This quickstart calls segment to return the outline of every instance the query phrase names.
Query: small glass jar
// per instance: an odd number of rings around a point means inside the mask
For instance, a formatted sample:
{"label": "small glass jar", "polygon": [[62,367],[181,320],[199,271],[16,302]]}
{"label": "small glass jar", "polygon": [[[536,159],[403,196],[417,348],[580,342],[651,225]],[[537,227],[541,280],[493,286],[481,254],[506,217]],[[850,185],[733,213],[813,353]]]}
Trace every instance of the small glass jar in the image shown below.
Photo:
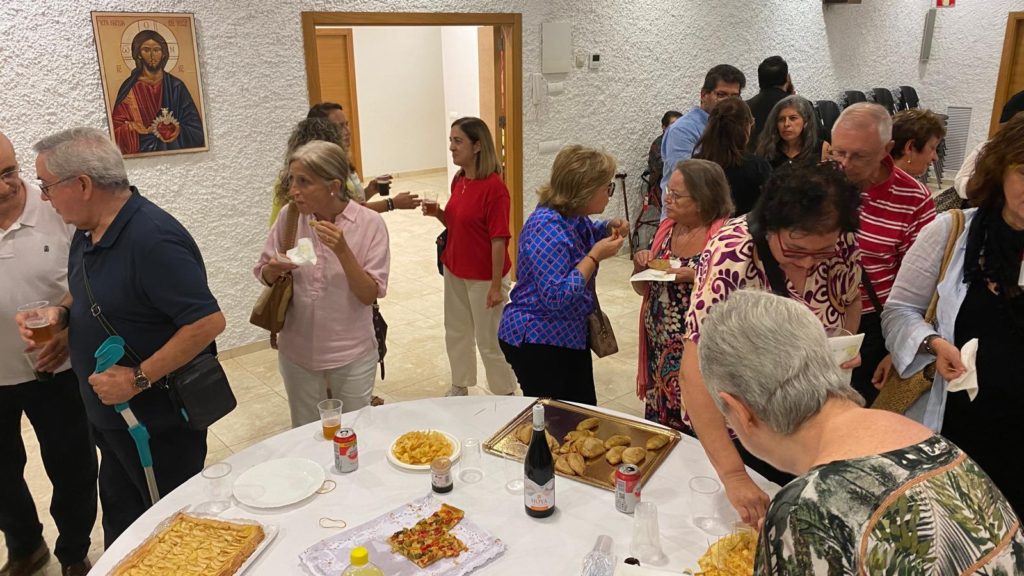
{"label": "small glass jar", "polygon": [[451,471],[452,464],[450,459],[446,457],[435,458],[431,463],[431,471],[432,491],[439,493],[447,493],[453,490],[453,481]]}

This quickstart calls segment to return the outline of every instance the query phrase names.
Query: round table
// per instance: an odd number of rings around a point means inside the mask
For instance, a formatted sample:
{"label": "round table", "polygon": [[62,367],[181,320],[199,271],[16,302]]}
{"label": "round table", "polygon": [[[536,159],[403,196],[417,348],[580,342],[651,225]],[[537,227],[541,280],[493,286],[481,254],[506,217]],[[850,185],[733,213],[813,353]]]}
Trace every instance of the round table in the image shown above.
{"label": "round table", "polygon": [[[358,435],[359,470],[345,475],[333,471],[332,444],[322,439],[319,422],[284,432],[226,458],[232,467],[231,480],[253,466],[275,458],[302,457],[321,463],[338,486],[327,494],[317,494],[297,504],[272,510],[258,510],[236,505],[219,515],[224,518],[252,519],[278,528],[278,534],[247,572],[251,574],[302,574],[297,555],[317,542],[341,531],[319,527],[320,517],[343,519],[350,529],[430,492],[430,474],[402,471],[387,461],[386,453],[393,440],[405,431],[432,428],[446,431],[461,439],[472,437],[485,441],[536,399],[527,397],[471,396],[402,402],[364,409],[343,416],[343,425],[353,427]],[[547,519],[533,519],[525,514],[522,495],[505,490],[506,466],[504,459],[484,453],[485,478],[477,484],[462,484],[455,476],[455,490],[437,497],[464,510],[467,518],[507,543],[505,554],[476,572],[485,575],[551,574],[578,574],[583,560],[600,534],[612,536],[618,561],[628,557],[634,518],[615,510],[614,493],[561,477],[556,480],[556,513]],[[694,477],[716,475],[698,441],[685,435],[643,488],[642,501],[657,503],[663,549],[669,562],[660,568],[678,573],[693,567],[714,538],[691,525],[688,481]],[[182,508],[208,500],[208,481],[197,475],[163,498],[121,535],[97,562],[91,574],[104,575],[153,532],[155,526]],[[600,407],[600,411],[637,419]],[[771,485],[751,472],[764,487]]]}

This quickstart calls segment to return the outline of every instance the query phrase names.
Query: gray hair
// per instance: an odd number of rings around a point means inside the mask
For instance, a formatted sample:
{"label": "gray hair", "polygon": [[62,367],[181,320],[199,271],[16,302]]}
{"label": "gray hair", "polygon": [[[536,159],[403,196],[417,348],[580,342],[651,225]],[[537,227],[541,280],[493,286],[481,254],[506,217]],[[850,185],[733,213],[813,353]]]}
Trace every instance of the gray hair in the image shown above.
{"label": "gray hair", "polygon": [[812,312],[798,302],[763,291],[741,290],[729,295],[728,299],[712,308],[702,327],[699,349],[700,367],[708,390],[721,411],[725,408],[718,392],[727,392],[743,402],[762,421],[777,433],[789,435],[820,410],[829,398],[844,398],[863,405],[863,399],[846,381],[832,354],[822,325]]}
{"label": "gray hair", "polygon": [[696,205],[702,222],[707,225],[721,218],[730,218],[735,208],[731,197],[730,188],[722,167],[718,164],[709,160],[695,159],[678,161],[673,169],[682,175],[687,190]]}
{"label": "gray hair", "polygon": [[818,130],[818,122],[812,103],[807,99],[798,95],[791,95],[782,99],[772,108],[767,117],[760,135],[753,135],[758,138],[757,149],[757,155],[764,157],[770,162],[775,162],[784,156],[782,139],[778,127],[778,120],[784,109],[794,109],[802,119],[804,124],[800,137],[801,147],[798,159],[812,158],[817,161],[816,153],[819,149]]}
{"label": "gray hair", "polygon": [[839,126],[848,122],[852,128],[862,130],[874,129],[878,131],[883,146],[889,143],[892,139],[892,131],[893,121],[891,116],[885,108],[877,103],[859,102],[846,107],[834,124],[833,131]]}
{"label": "gray hair", "polygon": [[33,148],[38,155],[46,154],[45,163],[46,169],[61,179],[82,175],[88,176],[97,187],[114,190],[128,189],[129,183],[122,155],[117,147],[104,132],[94,128],[79,127],[65,130],[44,138],[34,144]]}
{"label": "gray hair", "polygon": [[352,196],[347,187],[350,174],[350,167],[348,158],[344,150],[337,144],[320,140],[314,140],[299,147],[288,156],[287,164],[297,161],[304,165],[315,174],[326,181],[339,180],[341,185],[339,200],[351,200]]}

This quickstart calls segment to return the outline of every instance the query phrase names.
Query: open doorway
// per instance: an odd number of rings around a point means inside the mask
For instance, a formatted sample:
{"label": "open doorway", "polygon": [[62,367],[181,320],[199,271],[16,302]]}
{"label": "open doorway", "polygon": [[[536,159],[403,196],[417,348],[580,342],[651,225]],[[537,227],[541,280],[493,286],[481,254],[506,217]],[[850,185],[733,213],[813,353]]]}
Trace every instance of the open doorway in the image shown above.
{"label": "open doorway", "polygon": [[[309,102],[336,101],[347,110],[352,127],[352,161],[363,178],[386,172],[395,172],[415,176],[443,172],[448,182],[455,173],[446,148],[448,125],[458,116],[479,116],[491,129],[511,198],[510,226],[513,235],[509,252],[515,267],[517,238],[522,225],[521,54],[521,17],[517,14],[336,13],[308,12],[302,13]],[[421,47],[437,45],[438,51],[425,51]]]}

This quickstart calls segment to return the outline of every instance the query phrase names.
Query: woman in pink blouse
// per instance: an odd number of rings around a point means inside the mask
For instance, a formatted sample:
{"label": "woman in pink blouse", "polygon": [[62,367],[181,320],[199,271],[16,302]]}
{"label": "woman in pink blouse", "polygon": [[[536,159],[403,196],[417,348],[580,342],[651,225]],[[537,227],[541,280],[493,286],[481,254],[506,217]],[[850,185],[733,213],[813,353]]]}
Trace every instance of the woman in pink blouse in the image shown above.
{"label": "woman in pink blouse", "polygon": [[[389,271],[389,241],[387,229],[380,215],[352,200],[345,185],[349,175],[348,159],[342,148],[333,143],[314,141],[300,147],[288,158],[289,195],[293,201],[284,208],[272,229],[254,273],[261,282],[269,285],[283,274],[293,274],[293,295],[284,326],[279,335],[279,365],[288,397],[293,428],[319,419],[317,403],[329,396],[342,400],[345,413],[369,405],[373,389],[378,353],[371,317],[372,302],[385,296]],[[299,211],[296,240],[311,239],[317,263],[295,266],[281,252],[289,210]]]}
{"label": "woman in pink blouse", "polygon": [[[751,456],[731,436],[730,430],[705,386],[698,359],[701,326],[709,311],[739,289],[761,288],[801,303],[813,312],[825,330],[857,332],[860,318],[860,265],[853,235],[859,224],[859,192],[832,163],[812,166],[799,166],[771,177],[753,211],[747,216],[729,220],[707,244],[700,261],[686,319],[686,339],[681,366],[681,387],[685,421],[694,429],[725,488],[729,500],[745,522],[755,526],[764,515],[769,498],[751,479],[744,466],[749,466],[775,483],[785,484],[792,477]],[[859,364],[859,356],[841,367],[852,368]],[[772,344],[766,341],[763,354],[773,354]]]}

